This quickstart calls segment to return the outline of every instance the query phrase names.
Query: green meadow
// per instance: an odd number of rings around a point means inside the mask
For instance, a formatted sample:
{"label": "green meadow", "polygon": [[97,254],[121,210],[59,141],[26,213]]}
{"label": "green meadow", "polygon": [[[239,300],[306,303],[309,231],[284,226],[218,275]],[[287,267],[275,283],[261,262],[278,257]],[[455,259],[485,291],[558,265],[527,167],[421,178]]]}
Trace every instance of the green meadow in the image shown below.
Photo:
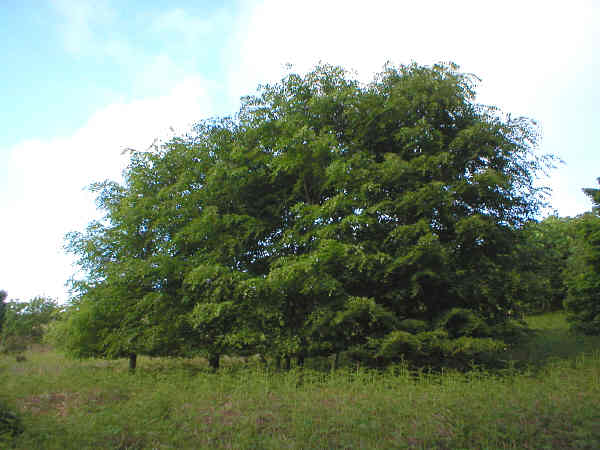
{"label": "green meadow", "polygon": [[527,318],[535,333],[530,341],[507,351],[505,368],[489,372],[476,367],[466,373],[413,371],[399,364],[379,372],[349,365],[332,372],[326,369],[326,361],[307,361],[306,367],[279,372],[255,359],[226,359],[215,374],[204,360],[141,358],[136,374],[127,370],[127,360],[71,360],[41,346],[25,353],[26,360],[17,362],[14,356],[0,356],[0,402],[18,418],[8,417],[24,431],[13,437],[6,433],[0,439],[1,448],[34,449],[168,449],[172,448],[293,449],[379,449],[408,448],[447,449],[600,448],[600,338],[571,334],[561,312]]}

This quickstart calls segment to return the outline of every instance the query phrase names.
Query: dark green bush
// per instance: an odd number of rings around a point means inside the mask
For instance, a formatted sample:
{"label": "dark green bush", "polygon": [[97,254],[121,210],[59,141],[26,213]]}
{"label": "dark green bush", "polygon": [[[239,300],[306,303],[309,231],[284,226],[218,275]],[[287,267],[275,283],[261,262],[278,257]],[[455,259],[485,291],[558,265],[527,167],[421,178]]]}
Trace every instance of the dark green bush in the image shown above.
{"label": "dark green bush", "polygon": [[22,422],[19,416],[15,413],[0,399],[0,444],[7,441],[24,432],[24,428]]}
{"label": "dark green bush", "polygon": [[471,310],[460,308],[453,308],[442,315],[438,320],[436,324],[436,328],[446,330],[451,338],[456,338],[464,336],[482,337],[490,335],[490,330],[486,323]]}
{"label": "dark green bush", "polygon": [[398,327],[400,330],[415,334],[426,331],[430,328],[427,322],[421,320],[413,319],[405,319],[399,323]]}
{"label": "dark green bush", "polygon": [[499,339],[510,345],[513,345],[524,342],[531,338],[534,335],[532,331],[523,320],[509,320],[509,321],[494,325],[490,327],[490,335]]}
{"label": "dark green bush", "polygon": [[450,367],[461,370],[470,369],[474,364],[488,367],[501,366],[504,353],[509,346],[501,340],[488,337],[461,336],[453,339],[446,330],[439,329],[431,331],[426,331],[414,334],[404,331],[394,331],[381,339],[372,339],[365,345],[354,347],[347,355],[352,359],[373,367],[380,367],[399,362],[406,362],[414,366],[436,368]]}
{"label": "dark green bush", "polygon": [[418,355],[421,351],[422,344],[416,335],[403,331],[394,331],[389,334],[380,342],[378,351],[375,358],[391,361],[398,359],[398,356],[405,355],[409,358],[414,355]]}

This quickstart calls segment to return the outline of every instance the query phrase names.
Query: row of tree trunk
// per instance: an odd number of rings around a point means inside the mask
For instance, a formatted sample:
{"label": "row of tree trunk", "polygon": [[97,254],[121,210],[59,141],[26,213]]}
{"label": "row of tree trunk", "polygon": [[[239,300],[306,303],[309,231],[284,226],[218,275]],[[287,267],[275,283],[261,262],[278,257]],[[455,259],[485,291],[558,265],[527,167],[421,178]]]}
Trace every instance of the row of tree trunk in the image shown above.
{"label": "row of tree trunk", "polygon": [[[291,356],[277,356],[275,359],[275,365],[278,371],[282,369],[287,371],[291,369]],[[214,371],[218,370],[220,365],[220,355],[216,354],[208,356],[209,367]],[[137,365],[137,354],[129,354],[129,372],[135,372]],[[332,363],[332,370],[336,370],[339,366],[339,353],[336,353]],[[297,357],[297,367],[304,367],[305,361],[305,355],[301,355]],[[265,357],[261,353],[260,358],[262,363],[266,365],[267,361]]]}

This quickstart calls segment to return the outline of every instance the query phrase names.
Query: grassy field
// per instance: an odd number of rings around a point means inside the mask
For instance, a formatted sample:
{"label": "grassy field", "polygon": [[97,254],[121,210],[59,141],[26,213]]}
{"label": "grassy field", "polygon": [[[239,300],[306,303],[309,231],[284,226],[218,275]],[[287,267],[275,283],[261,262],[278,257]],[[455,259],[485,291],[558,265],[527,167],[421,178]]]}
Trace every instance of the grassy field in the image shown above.
{"label": "grassy field", "polygon": [[492,373],[477,370],[464,374],[453,372],[438,374],[414,373],[399,365],[380,372],[354,368],[341,369],[333,374],[306,369],[287,372],[273,372],[252,361],[245,365],[229,360],[218,374],[209,373],[205,361],[141,358],[136,374],[128,374],[126,361],[71,361],[53,352],[40,349],[29,351],[23,363],[6,356],[0,357],[0,400],[21,416],[24,432],[16,438],[0,437],[0,448],[39,449],[115,448],[119,449],[158,448],[354,449],[421,448],[457,449],[464,448],[557,448],[600,448],[600,339],[570,335],[562,314],[549,314],[530,318],[530,325],[538,331],[532,342],[510,351],[508,369]]}

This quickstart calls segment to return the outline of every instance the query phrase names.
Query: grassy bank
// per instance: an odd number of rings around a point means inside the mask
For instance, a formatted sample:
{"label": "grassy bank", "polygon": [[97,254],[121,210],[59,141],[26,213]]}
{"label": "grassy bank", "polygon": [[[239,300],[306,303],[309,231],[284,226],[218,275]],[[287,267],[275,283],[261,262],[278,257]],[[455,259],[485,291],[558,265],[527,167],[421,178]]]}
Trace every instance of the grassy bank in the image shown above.
{"label": "grassy bank", "polygon": [[402,367],[393,367],[382,373],[354,368],[343,369],[333,374],[308,370],[274,373],[252,362],[247,365],[229,363],[217,374],[210,373],[202,360],[141,359],[137,374],[127,373],[126,361],[73,361],[49,351],[29,351],[25,363],[5,356],[0,359],[0,399],[21,415],[25,431],[8,445],[18,448],[131,448],[467,448],[600,448],[600,339],[569,335],[562,314],[550,314],[529,319],[538,333],[531,342],[509,352],[512,369],[490,374],[476,370],[467,374],[451,373],[438,374],[412,373]]}

